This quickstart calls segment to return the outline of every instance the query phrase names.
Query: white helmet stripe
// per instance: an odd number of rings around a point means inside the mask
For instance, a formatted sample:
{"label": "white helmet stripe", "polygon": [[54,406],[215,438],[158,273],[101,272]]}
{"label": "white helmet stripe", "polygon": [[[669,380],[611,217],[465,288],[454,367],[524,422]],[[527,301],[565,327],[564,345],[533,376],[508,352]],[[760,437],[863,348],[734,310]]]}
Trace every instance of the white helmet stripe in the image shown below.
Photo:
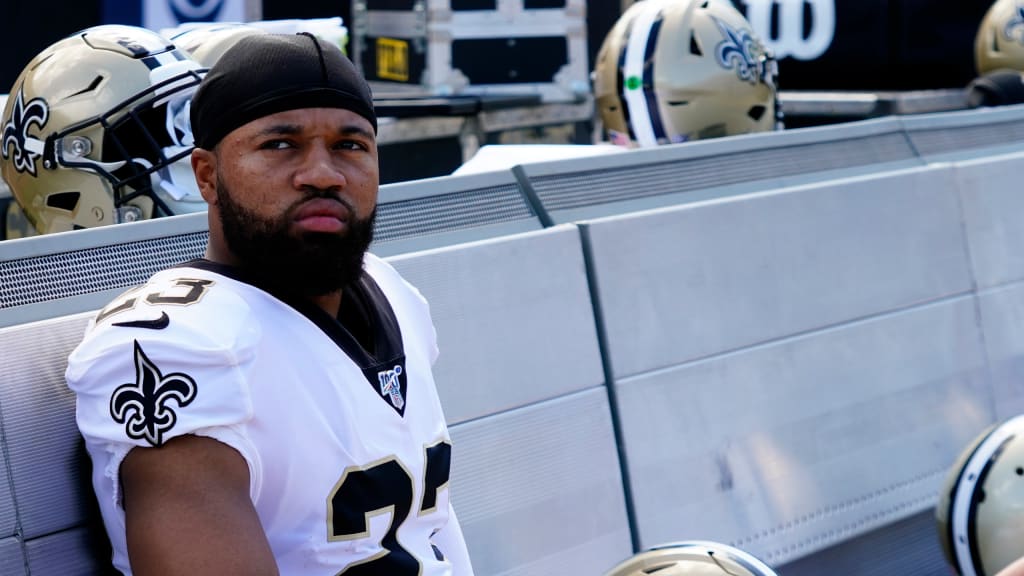
{"label": "white helmet stripe", "polygon": [[979,576],[975,570],[970,547],[972,539],[969,530],[972,514],[972,495],[983,471],[999,448],[1019,430],[1021,422],[1024,422],[1024,414],[1013,418],[996,428],[979,444],[964,466],[954,490],[951,508],[952,547],[961,576]]}
{"label": "white helmet stripe", "polygon": [[655,147],[658,143],[651,120],[651,114],[645,92],[637,86],[630,87],[631,79],[643,79],[644,75],[645,55],[654,22],[660,17],[664,2],[660,0],[643,0],[644,7],[634,19],[631,32],[628,37],[624,58],[622,80],[627,84],[623,89],[623,99],[628,109],[630,123],[634,136],[641,147]]}

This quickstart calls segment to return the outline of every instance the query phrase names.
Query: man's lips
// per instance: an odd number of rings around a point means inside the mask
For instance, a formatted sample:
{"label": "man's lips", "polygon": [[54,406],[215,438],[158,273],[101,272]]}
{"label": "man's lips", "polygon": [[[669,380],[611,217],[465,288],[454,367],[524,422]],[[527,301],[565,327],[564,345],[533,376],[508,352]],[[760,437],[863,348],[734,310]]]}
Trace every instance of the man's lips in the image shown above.
{"label": "man's lips", "polygon": [[293,219],[300,227],[308,231],[336,233],[341,231],[346,227],[351,214],[346,205],[339,201],[326,198],[316,198],[303,203],[294,214]]}

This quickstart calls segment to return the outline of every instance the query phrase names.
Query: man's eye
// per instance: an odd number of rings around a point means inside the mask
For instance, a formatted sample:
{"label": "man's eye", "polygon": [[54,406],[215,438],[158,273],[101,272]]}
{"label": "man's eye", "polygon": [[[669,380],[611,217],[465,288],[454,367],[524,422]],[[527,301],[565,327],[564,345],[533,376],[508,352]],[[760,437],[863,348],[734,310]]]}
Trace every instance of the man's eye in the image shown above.
{"label": "man's eye", "polygon": [[292,147],[291,143],[286,140],[274,139],[276,140],[269,140],[261,144],[260,149],[274,150],[285,149]]}
{"label": "man's eye", "polygon": [[364,150],[368,148],[362,143],[358,141],[352,140],[345,140],[347,141],[342,141],[336,144],[336,148],[344,150]]}

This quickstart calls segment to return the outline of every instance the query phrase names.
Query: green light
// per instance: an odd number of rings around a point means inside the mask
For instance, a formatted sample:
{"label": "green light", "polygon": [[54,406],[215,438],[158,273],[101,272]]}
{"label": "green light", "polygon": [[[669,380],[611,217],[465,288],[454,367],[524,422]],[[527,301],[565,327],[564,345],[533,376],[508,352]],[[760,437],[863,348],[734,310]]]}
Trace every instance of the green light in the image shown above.
{"label": "green light", "polygon": [[630,76],[625,80],[625,85],[628,90],[634,90],[639,89],[642,85],[642,81],[640,77],[636,76]]}

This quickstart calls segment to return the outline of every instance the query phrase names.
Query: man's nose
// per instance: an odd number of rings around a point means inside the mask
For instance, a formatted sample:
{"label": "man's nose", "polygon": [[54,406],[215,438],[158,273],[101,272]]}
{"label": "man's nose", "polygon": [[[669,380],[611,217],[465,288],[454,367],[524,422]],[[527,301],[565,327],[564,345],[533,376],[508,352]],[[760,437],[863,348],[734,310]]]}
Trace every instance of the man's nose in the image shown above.
{"label": "man's nose", "polygon": [[333,154],[327,145],[315,144],[307,147],[303,155],[302,160],[293,177],[293,184],[298,189],[314,188],[324,190],[345,187],[346,179],[338,159]]}

